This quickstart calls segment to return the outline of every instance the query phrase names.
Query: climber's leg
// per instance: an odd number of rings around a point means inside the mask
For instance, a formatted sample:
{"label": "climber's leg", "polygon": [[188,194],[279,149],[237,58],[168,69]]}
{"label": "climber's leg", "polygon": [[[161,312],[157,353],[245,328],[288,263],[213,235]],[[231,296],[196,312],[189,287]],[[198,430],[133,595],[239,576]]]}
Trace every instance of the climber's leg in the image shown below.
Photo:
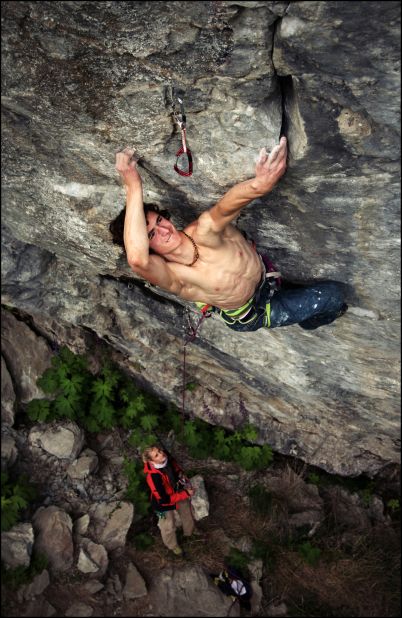
{"label": "climber's leg", "polygon": [[344,299],[345,293],[343,284],[332,281],[325,281],[305,287],[301,287],[294,289],[286,289],[277,291],[271,300],[271,304],[270,327],[273,328],[297,323],[303,328],[307,330],[311,330],[319,326],[331,323],[348,309]]}

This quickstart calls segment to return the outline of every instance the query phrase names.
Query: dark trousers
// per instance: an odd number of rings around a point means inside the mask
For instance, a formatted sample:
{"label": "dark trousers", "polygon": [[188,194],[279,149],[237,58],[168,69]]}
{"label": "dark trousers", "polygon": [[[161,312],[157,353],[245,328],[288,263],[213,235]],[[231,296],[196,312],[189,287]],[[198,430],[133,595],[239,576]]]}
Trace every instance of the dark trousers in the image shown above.
{"label": "dark trousers", "polygon": [[297,323],[303,328],[307,330],[313,329],[323,325],[329,324],[342,314],[346,308],[344,298],[344,288],[342,284],[332,281],[325,281],[304,287],[298,287],[290,289],[281,289],[274,294],[271,300],[271,314],[270,312],[271,323],[270,328],[285,326]]}
{"label": "dark trousers", "polygon": [[270,294],[269,285],[264,285],[256,298],[255,319],[247,324],[237,322],[233,324],[227,324],[230,328],[239,332],[254,331],[266,326],[267,304],[270,303],[270,328],[299,324],[303,329],[312,330],[323,325],[329,324],[346,311],[347,307],[344,299],[345,295],[344,284],[333,281],[323,281],[308,286],[294,285],[288,286],[285,281],[282,287],[269,298]]}

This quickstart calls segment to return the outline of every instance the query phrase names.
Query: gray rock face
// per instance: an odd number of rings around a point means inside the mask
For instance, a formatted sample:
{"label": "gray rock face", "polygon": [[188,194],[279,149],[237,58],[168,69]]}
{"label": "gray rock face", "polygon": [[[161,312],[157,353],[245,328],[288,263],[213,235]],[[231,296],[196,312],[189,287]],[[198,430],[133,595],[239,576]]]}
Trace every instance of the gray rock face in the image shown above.
{"label": "gray rock face", "polygon": [[62,510],[54,506],[40,507],[36,512],[33,518],[33,523],[35,534],[35,550],[45,555],[49,561],[49,570],[54,573],[58,571],[68,571],[71,567],[73,563],[73,553],[74,549],[72,535],[72,522],[70,516]]}
{"label": "gray rock face", "polygon": [[[288,172],[273,192],[244,209],[238,223],[271,257],[286,278],[307,283],[314,279],[335,279],[346,283],[349,312],[333,325],[309,333],[295,327],[236,335],[214,317],[207,321],[188,355],[188,380],[200,386],[187,397],[187,405],[199,417],[232,428],[247,420],[260,427],[260,439],[284,454],[292,453],[310,463],[340,474],[374,473],[388,462],[398,461],[400,387],[399,340],[399,109],[400,3],[344,2],[276,2],[224,3],[182,2],[178,12],[175,3],[83,3],[76,12],[69,3],[8,3],[3,10],[3,303],[63,324],[90,329],[127,356],[127,369],[166,400],[181,403],[183,311],[184,304],[157,290],[150,291],[128,268],[122,250],[111,243],[108,225],[124,206],[124,194],[114,169],[114,153],[126,145],[135,145],[140,155],[146,202],[168,205],[179,228],[194,219],[234,184],[253,175],[257,151],[276,142],[282,130],[287,134],[290,148]],[[194,176],[184,179],[174,172],[173,165],[180,138],[171,121],[170,93],[172,85],[183,91],[187,114],[187,138],[194,155]]]}
{"label": "gray rock face", "polygon": [[93,504],[90,509],[90,530],[94,537],[109,551],[119,548],[124,547],[128,530],[132,522],[134,514],[134,507],[132,503],[115,501],[107,504],[103,503]]}
{"label": "gray rock face", "polygon": [[12,426],[14,423],[14,414],[15,394],[11,378],[4,360],[3,355],[1,358],[1,421],[2,425]]}
{"label": "gray rock face", "polygon": [[224,595],[200,567],[196,566],[188,566],[181,568],[168,567],[159,573],[152,582],[149,592],[150,603],[159,616],[229,616],[240,616],[238,603],[233,604],[232,599]]}
{"label": "gray rock face", "polygon": [[39,426],[35,426],[30,430],[28,438],[30,444],[34,447],[39,447],[58,458],[73,461],[77,457],[81,450],[85,439],[83,430],[73,421],[56,423],[43,429]]}
{"label": "gray rock face", "polygon": [[[37,336],[29,326],[15,317],[10,312],[1,310],[1,327],[2,353],[6,362],[6,365],[13,378],[18,391],[17,394],[21,402],[27,402],[34,398],[40,398],[44,397],[43,391],[36,385],[36,381],[50,365],[52,353],[46,341],[41,337]],[[25,362],[27,358],[31,359],[29,363]]]}
{"label": "gray rock face", "polygon": [[1,533],[1,546],[2,558],[7,568],[29,567],[34,539],[34,532],[31,523],[19,523],[12,527],[9,531]]}

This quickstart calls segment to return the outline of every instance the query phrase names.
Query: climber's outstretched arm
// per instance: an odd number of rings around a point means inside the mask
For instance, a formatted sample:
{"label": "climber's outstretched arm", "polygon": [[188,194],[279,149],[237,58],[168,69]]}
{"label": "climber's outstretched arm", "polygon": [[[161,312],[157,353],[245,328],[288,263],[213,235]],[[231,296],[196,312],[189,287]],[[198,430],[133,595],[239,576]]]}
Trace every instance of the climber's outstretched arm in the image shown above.
{"label": "climber's outstretched arm", "polygon": [[237,217],[243,207],[255,199],[264,195],[272,190],[286,170],[287,146],[287,141],[285,137],[282,137],[278,145],[275,146],[269,156],[264,147],[260,152],[255,171],[255,177],[251,179],[237,184],[228,191],[207,213],[212,219],[214,231],[219,232],[229,223]]}
{"label": "climber's outstretched arm", "polygon": [[135,157],[134,150],[127,148],[116,154],[116,169],[119,173],[124,183],[126,191],[126,210],[124,226],[124,242],[128,263],[136,262],[144,266],[147,264],[149,257],[149,243],[147,231],[147,227],[143,204],[143,199],[142,180],[137,168],[137,160]]}
{"label": "climber's outstretched arm", "polygon": [[149,243],[146,218],[144,212],[142,184],[142,180],[137,168],[137,160],[133,149],[127,148],[116,154],[116,168],[123,180],[126,191],[126,211],[124,225],[124,242],[128,264],[133,271],[151,283],[178,295],[182,285],[170,267],[162,257],[149,254]]}

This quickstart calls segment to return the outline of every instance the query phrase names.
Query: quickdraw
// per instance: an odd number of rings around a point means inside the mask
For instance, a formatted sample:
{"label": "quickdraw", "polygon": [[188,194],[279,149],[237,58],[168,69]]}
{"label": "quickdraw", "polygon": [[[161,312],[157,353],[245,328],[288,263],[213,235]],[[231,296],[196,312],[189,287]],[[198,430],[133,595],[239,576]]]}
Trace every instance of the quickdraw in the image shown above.
{"label": "quickdraw", "polygon": [[[173,118],[179,127],[181,132],[182,145],[176,153],[176,162],[174,166],[174,169],[179,175],[188,177],[192,175],[193,167],[192,156],[191,152],[186,143],[186,116],[185,116],[183,99],[177,96],[177,100],[180,106],[180,113],[175,108],[175,101],[173,97],[173,104],[172,102],[173,112]],[[183,159],[183,155],[186,155],[187,163],[186,169],[183,169],[183,166],[178,166]]]}

